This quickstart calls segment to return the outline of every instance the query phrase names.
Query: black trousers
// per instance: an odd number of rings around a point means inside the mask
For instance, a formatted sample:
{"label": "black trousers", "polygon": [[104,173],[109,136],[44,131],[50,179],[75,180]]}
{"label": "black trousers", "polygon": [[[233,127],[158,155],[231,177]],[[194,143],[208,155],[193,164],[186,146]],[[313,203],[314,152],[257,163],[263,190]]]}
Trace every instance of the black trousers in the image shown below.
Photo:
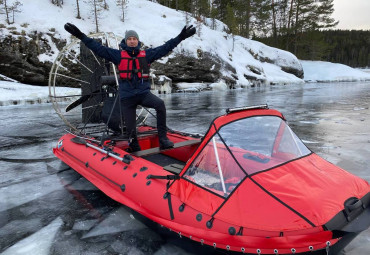
{"label": "black trousers", "polygon": [[137,139],[136,130],[136,109],[138,105],[148,108],[154,108],[156,112],[157,116],[157,126],[159,138],[165,137],[167,132],[166,121],[166,110],[164,101],[150,92],[143,95],[138,95],[133,97],[121,99],[122,107],[123,114],[125,122],[127,134],[128,134],[130,139]]}

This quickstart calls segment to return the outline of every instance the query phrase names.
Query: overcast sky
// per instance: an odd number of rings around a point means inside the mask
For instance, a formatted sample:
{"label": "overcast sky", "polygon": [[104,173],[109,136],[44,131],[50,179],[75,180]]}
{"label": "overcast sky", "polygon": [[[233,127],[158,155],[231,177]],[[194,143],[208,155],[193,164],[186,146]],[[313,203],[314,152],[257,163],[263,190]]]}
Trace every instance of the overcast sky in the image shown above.
{"label": "overcast sky", "polygon": [[335,10],[332,17],[340,21],[336,28],[339,29],[363,29],[370,30],[370,0],[334,0],[334,8]]}

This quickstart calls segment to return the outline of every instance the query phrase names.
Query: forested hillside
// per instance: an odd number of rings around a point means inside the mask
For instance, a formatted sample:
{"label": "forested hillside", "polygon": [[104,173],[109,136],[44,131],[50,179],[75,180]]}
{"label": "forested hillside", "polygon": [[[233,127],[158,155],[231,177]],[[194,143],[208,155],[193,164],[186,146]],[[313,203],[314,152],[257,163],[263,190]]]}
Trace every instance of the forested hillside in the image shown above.
{"label": "forested hillside", "polygon": [[[288,44],[288,48],[285,49],[295,53],[298,58],[304,60],[318,60],[344,64],[353,67],[370,67],[370,31],[356,30],[325,30],[323,31],[314,31],[302,33],[301,35],[299,44],[294,49],[292,44]],[[284,48],[287,38],[282,36],[276,40],[272,37],[257,38],[256,36],[254,39],[262,42],[270,46],[278,48]]]}
{"label": "forested hillside", "polygon": [[370,67],[370,31],[362,31],[354,30],[350,31],[346,30],[337,30],[333,31],[323,31],[322,33],[324,37],[325,42],[329,45],[329,51],[323,60],[334,62],[342,63],[348,65],[352,67]]}
{"label": "forested hillside", "polygon": [[205,22],[205,17],[221,20],[229,27],[227,32],[260,41],[270,46],[290,51],[300,59],[307,60],[321,60],[345,64],[354,67],[363,67],[370,66],[370,54],[369,50],[370,38],[370,31],[350,31],[332,30],[339,23],[331,17],[334,11],[333,0],[157,0],[157,2],[168,7],[189,12],[200,22]]}

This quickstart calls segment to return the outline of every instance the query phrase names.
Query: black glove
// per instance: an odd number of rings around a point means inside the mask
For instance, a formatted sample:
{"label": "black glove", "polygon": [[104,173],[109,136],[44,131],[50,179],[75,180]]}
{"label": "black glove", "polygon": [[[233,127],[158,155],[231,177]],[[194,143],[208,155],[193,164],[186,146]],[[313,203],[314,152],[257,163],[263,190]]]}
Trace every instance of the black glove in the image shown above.
{"label": "black glove", "polygon": [[74,36],[81,40],[83,38],[84,34],[85,33],[83,33],[74,25],[70,23],[66,23],[64,26],[65,30]]}
{"label": "black glove", "polygon": [[180,39],[183,40],[187,39],[189,37],[193,36],[196,32],[196,28],[192,25],[188,27],[186,27],[186,24],[179,35]]}

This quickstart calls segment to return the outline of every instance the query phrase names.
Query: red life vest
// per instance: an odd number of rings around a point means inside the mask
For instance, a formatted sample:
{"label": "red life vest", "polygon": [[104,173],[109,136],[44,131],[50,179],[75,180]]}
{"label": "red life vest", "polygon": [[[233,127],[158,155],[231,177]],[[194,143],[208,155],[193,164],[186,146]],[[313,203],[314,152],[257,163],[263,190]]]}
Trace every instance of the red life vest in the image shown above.
{"label": "red life vest", "polygon": [[[149,65],[146,60],[145,55],[146,57],[146,53],[143,49],[136,57],[132,57],[126,52],[128,51],[121,51],[121,61],[119,65],[118,64],[118,69],[120,74],[120,78],[122,79],[126,79],[131,80],[133,77],[133,73],[137,74],[138,78],[148,79],[149,77]],[[133,67],[133,63],[135,60],[135,70]]]}

